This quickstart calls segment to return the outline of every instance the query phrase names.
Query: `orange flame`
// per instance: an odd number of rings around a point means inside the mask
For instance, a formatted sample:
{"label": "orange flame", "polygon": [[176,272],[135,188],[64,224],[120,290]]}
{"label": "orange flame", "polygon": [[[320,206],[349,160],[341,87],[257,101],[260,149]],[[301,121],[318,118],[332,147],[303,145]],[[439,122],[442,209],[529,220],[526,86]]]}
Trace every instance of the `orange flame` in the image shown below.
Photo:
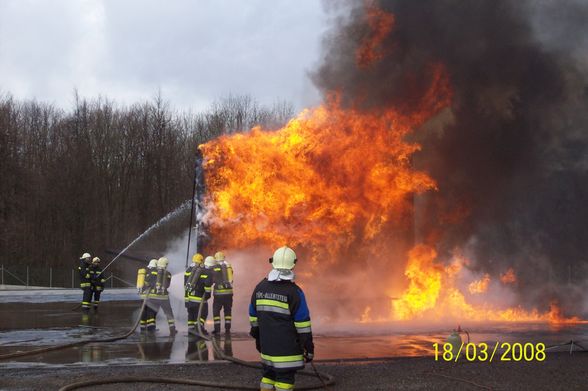
{"label": "orange flame", "polygon": [[490,281],[490,275],[486,273],[480,280],[474,281],[468,285],[468,289],[471,294],[480,294],[486,292],[488,288]]}
{"label": "orange flame", "polygon": [[[376,278],[369,280],[367,271],[359,267],[351,268],[355,283],[364,278],[374,295],[393,297],[402,289],[390,288],[394,279],[390,268],[399,266],[391,260],[406,252],[406,243],[399,248],[389,245],[396,237],[412,228],[414,194],[436,189],[435,180],[411,166],[411,157],[421,146],[406,141],[408,134],[449,104],[451,94],[443,67],[433,64],[430,87],[421,100],[420,105],[412,110],[359,110],[353,107],[343,108],[338,95],[331,96],[324,105],[304,111],[280,130],[268,132],[256,127],[249,133],[222,137],[200,146],[206,159],[204,164],[207,190],[206,202],[208,229],[211,239],[210,247],[229,249],[260,246],[274,247],[285,244],[295,247],[303,257],[313,261],[311,270],[299,275],[304,283],[306,276],[316,276],[314,280],[324,286],[323,299],[341,300],[344,290],[332,273],[322,273],[327,266],[357,264],[367,258],[379,263],[380,269],[372,270]],[[458,280],[467,264],[465,260],[456,258],[446,266],[439,261],[434,246],[418,245],[409,251],[405,272],[407,286],[402,295],[391,301],[390,312],[384,315],[392,320],[429,319],[455,319],[511,321],[575,322],[578,318],[565,318],[554,302],[546,313],[517,307],[502,309],[493,307],[489,304],[475,305],[469,302],[459,288]],[[364,301],[358,310],[358,321],[369,322],[382,319],[377,306],[368,307]],[[486,276],[471,287],[480,296],[489,289],[490,276]]]}
{"label": "orange flame", "polygon": [[516,276],[512,267],[511,267],[503,274],[501,274],[500,279],[503,284],[513,284],[517,282]]}
{"label": "orange flame", "polygon": [[379,47],[382,42],[385,38],[392,30],[395,20],[393,15],[382,10],[373,4],[368,3],[366,6],[366,20],[370,30],[368,36],[364,38],[360,46],[356,52],[356,62],[359,68],[367,68],[372,64],[383,58],[384,54]]}
{"label": "orange flame", "polygon": [[204,151],[209,215],[211,219],[210,232],[214,242],[225,248],[246,247],[258,243],[275,245],[287,243],[292,246],[305,245],[316,251],[320,248],[327,249],[332,257],[351,245],[356,239],[373,240],[379,235],[386,224],[398,224],[412,209],[410,195],[435,188],[435,183],[429,176],[410,167],[410,156],[420,147],[403,140],[410,131],[448,102],[439,100],[439,96],[448,98],[447,87],[440,73],[430,88],[444,90],[437,97],[432,93],[419,111],[404,116],[392,110],[383,112],[365,112],[341,108],[339,99],[335,96],[329,99],[327,104],[314,109],[306,110],[280,130],[267,133],[256,127],[250,133],[222,137],[199,147]]}
{"label": "orange flame", "polygon": [[[489,303],[478,306],[468,303],[464,295],[456,285],[456,280],[462,270],[463,261],[457,258],[450,266],[444,267],[437,263],[437,254],[433,248],[423,245],[418,245],[409,254],[409,260],[405,274],[410,284],[399,299],[392,301],[392,315],[395,320],[406,320],[422,318],[443,319],[466,319],[470,321],[501,321],[567,323],[578,323],[583,321],[576,317],[565,318],[556,302],[551,302],[549,311],[542,313],[535,309],[528,311],[520,307],[502,309],[492,307]],[[485,275],[481,280],[473,283],[475,293],[482,293],[487,290],[490,279],[489,275]]]}

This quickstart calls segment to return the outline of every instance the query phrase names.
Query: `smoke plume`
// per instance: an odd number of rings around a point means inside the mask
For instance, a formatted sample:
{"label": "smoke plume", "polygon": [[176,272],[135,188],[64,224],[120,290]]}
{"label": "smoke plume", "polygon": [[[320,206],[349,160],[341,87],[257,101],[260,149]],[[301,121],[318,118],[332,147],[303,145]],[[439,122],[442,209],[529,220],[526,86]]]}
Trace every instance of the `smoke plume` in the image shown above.
{"label": "smoke plume", "polygon": [[476,1],[432,0],[383,1],[344,3],[348,12],[338,11],[331,29],[324,40],[325,54],[322,63],[312,75],[315,84],[327,95],[335,91],[339,93],[343,104],[356,109],[375,110],[391,107],[407,112],[424,100],[437,68],[441,66],[453,93],[450,106],[415,132],[413,138],[423,147],[411,160],[415,167],[428,173],[437,183],[438,190],[416,199],[417,238],[436,247],[442,259],[459,247],[472,259],[472,270],[498,278],[512,267],[519,278],[516,287],[521,303],[543,308],[557,298],[565,311],[577,313],[588,309],[578,307],[588,271],[588,209],[585,204],[588,199],[588,83],[588,5],[578,1],[557,2],[496,0]]}

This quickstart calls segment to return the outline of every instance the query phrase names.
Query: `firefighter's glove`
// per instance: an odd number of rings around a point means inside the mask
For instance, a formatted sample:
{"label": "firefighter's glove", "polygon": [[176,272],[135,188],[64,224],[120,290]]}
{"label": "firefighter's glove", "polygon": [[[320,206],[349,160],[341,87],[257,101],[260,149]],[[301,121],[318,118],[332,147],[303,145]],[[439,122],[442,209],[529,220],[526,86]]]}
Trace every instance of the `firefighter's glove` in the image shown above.
{"label": "firefighter's glove", "polygon": [[307,363],[313,361],[314,355],[314,354],[309,352],[305,352],[304,355],[304,361]]}
{"label": "firefighter's glove", "polygon": [[250,334],[255,340],[257,352],[261,352],[260,339],[259,331],[259,327],[251,327],[249,335]]}

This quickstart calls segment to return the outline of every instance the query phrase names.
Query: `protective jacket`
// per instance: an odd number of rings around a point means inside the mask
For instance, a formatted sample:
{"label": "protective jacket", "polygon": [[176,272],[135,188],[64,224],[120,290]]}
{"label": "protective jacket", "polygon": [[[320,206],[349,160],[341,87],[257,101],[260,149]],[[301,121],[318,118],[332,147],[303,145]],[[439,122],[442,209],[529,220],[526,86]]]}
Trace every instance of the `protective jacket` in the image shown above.
{"label": "protective jacket", "polygon": [[189,294],[194,288],[196,284],[199,280],[201,275],[204,268],[201,264],[196,264],[191,266],[185,271],[184,276],[184,282],[185,294],[184,298],[186,303],[190,302],[189,301]]}
{"label": "protective jacket", "polygon": [[303,291],[293,281],[269,281],[265,279],[257,285],[252,295],[249,312],[251,327],[251,335],[256,338],[257,346],[264,364],[277,370],[290,370],[304,367],[303,353],[309,353],[314,354],[314,347],[312,339],[311,323],[309,311]]}
{"label": "protective jacket", "polygon": [[97,291],[101,291],[104,289],[105,279],[103,275],[103,272],[100,266],[96,265],[89,265],[88,270],[90,277],[90,281],[92,290]]}
{"label": "protective jacket", "polygon": [[80,288],[84,289],[85,288],[89,288],[91,287],[91,283],[90,264],[83,260],[80,260],[80,262],[78,268],[80,279]]}
{"label": "protective jacket", "polygon": [[214,267],[214,288],[213,292],[214,296],[225,295],[233,295],[233,270],[231,265],[224,261]]}
{"label": "protective jacket", "polygon": [[153,280],[149,282],[154,284],[153,285],[150,291],[150,297],[161,299],[168,299],[168,290],[170,286],[172,276],[170,272],[165,269],[155,269],[151,273]]}
{"label": "protective jacket", "polygon": [[[195,274],[191,276],[190,280],[195,282],[188,284],[188,301],[191,303],[198,303],[202,302],[202,300],[206,301],[210,298],[211,294],[212,287],[213,281],[213,271],[212,267],[200,267],[199,270],[194,271]],[[199,277],[197,278],[196,272],[199,272]]]}

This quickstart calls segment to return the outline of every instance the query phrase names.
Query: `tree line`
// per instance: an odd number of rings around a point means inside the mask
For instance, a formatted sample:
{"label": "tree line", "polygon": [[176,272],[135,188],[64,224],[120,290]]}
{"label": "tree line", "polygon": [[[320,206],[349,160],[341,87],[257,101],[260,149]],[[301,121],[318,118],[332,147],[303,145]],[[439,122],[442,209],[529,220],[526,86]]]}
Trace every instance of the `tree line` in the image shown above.
{"label": "tree line", "polygon": [[[157,220],[191,197],[195,156],[198,145],[223,134],[245,131],[258,124],[270,129],[283,125],[294,114],[293,105],[279,100],[272,106],[261,105],[248,95],[228,96],[214,102],[209,109],[196,113],[176,111],[159,95],[148,101],[123,107],[106,98],[82,99],[76,92],[72,109],[64,110],[51,104],[28,100],[18,100],[9,95],[0,96],[0,262],[6,266],[23,264],[69,268],[84,250],[103,256],[106,249],[121,249]],[[187,227],[187,221],[181,225]]]}

